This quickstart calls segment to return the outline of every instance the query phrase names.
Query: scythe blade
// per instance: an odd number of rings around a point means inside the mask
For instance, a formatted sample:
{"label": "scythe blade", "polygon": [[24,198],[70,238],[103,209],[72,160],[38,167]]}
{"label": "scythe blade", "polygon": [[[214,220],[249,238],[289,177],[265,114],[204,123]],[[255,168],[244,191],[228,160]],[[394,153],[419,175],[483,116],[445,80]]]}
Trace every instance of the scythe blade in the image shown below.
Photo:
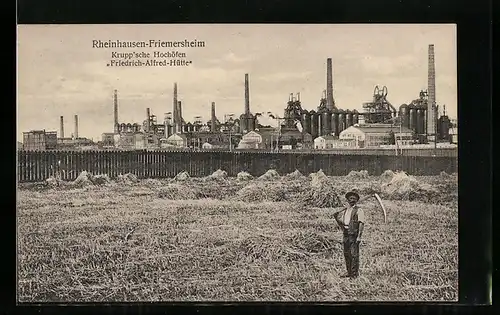
{"label": "scythe blade", "polygon": [[379,204],[383,211],[384,217],[384,223],[386,223],[387,219],[387,215],[385,207],[383,204],[381,199],[379,195],[375,193],[374,195]]}

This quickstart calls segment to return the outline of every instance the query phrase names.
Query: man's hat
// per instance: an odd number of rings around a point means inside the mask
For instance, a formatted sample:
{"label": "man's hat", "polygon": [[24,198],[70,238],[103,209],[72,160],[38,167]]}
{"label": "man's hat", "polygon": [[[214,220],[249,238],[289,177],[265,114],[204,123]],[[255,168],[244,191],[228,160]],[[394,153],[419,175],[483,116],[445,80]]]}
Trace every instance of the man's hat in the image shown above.
{"label": "man's hat", "polygon": [[357,198],[358,201],[360,198],[359,194],[358,193],[354,191],[349,191],[351,192],[347,192],[345,196],[346,199],[349,199],[349,197],[354,196]]}

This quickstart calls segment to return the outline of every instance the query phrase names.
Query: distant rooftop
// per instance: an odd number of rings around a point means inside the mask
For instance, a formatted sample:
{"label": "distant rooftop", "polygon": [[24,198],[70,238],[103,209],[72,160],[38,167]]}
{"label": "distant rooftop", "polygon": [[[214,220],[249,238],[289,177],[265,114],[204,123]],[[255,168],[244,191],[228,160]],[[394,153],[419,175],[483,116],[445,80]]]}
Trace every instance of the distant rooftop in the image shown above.
{"label": "distant rooftop", "polygon": [[397,125],[383,124],[366,124],[362,125],[357,125],[351,126],[363,132],[368,133],[388,133],[392,131],[396,133],[400,132],[407,133],[412,133],[412,130],[409,129],[405,127],[395,126]]}

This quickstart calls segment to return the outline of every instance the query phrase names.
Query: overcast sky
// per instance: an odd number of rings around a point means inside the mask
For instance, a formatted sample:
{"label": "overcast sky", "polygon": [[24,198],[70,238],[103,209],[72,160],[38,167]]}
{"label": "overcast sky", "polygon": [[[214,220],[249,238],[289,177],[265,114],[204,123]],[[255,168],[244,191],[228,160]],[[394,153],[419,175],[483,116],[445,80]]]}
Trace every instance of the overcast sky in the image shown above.
{"label": "overcast sky", "polygon": [[[396,107],[417,98],[420,90],[427,88],[428,44],[435,44],[436,80],[436,98],[439,105],[445,104],[448,115],[457,118],[457,95],[456,26],[451,24],[433,25],[322,24],[310,25],[228,25],[18,25],[18,139],[22,139],[22,132],[37,129],[59,131],[59,116],[65,116],[65,137],[74,132],[74,114],[79,115],[79,136],[99,140],[103,132],[113,132],[113,90],[118,89],[120,122],[141,123],[145,119],[147,106],[159,117],[172,110],[173,83],[178,82],[178,93],[184,119],[190,121],[199,114],[206,121],[210,118],[210,102],[216,102],[216,115],[222,122],[224,114],[233,113],[239,115],[244,111],[244,74],[249,73],[251,112],[272,111],[282,116],[290,93],[300,92],[303,109],[316,109],[323,91],[326,87],[326,58],[333,58],[334,99],[338,108],[361,110],[362,102],[371,101],[375,85],[387,86],[389,101]],[[158,49],[148,48],[92,49],[92,40],[117,40],[126,41],[153,40],[174,41],[183,39],[205,41],[205,48],[177,48],[194,62],[188,67],[106,67],[113,51],[172,51],[167,48]],[[262,118],[261,123],[273,123]]]}

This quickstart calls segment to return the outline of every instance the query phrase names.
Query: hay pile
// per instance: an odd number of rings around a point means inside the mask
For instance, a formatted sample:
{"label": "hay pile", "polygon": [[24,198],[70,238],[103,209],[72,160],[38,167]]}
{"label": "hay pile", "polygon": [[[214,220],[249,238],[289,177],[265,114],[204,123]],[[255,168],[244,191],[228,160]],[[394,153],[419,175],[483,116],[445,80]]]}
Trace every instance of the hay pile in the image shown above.
{"label": "hay pile", "polygon": [[107,174],[100,174],[90,177],[91,180],[94,185],[107,185],[112,183],[111,180]]}
{"label": "hay pile", "polygon": [[311,183],[310,187],[303,192],[300,197],[301,201],[304,206],[311,206],[320,208],[335,207],[339,207],[343,206],[343,205],[335,187],[333,182],[320,170],[316,173],[313,173],[310,175],[311,179]]}
{"label": "hay pile", "polygon": [[289,241],[294,248],[302,250],[306,252],[313,253],[328,252],[329,250],[338,248],[339,241],[333,238],[322,235],[312,231],[305,230],[295,234],[290,237]]}
{"label": "hay pile", "polygon": [[45,180],[46,185],[50,187],[60,187],[64,185],[64,181],[57,177],[53,177],[51,176]]}
{"label": "hay pile", "polygon": [[78,176],[72,183],[71,181],[71,186],[81,188],[91,186],[93,185],[93,175],[91,174],[86,171],[82,171]]}
{"label": "hay pile", "polygon": [[237,174],[237,180],[240,181],[245,181],[252,180],[253,178],[253,176],[247,172],[243,171]]}
{"label": "hay pile", "polygon": [[231,197],[235,196],[241,188],[240,186],[230,182],[222,182],[218,181],[216,185],[212,184],[204,184],[193,186],[191,182],[189,186],[199,192],[199,198],[206,198],[220,200],[224,200]]}
{"label": "hay pile", "polygon": [[365,179],[369,177],[369,175],[368,171],[364,170],[358,171],[355,171],[353,170],[349,172],[348,175],[346,175],[347,178],[360,179]]}
{"label": "hay pile", "polygon": [[251,202],[271,201],[276,202],[283,201],[287,200],[287,186],[279,183],[252,183],[240,189],[236,194],[235,198],[240,201]]}
{"label": "hay pile", "polygon": [[415,199],[415,195],[421,190],[418,180],[412,176],[407,175],[404,171],[395,173],[390,182],[381,184],[381,192],[384,198],[390,199],[403,200],[411,200]]}
{"label": "hay pile", "polygon": [[205,178],[208,180],[212,180],[221,181],[226,179],[227,177],[227,172],[220,169],[219,169],[207,177]]}
{"label": "hay pile", "polygon": [[286,175],[285,174],[285,179],[295,180],[298,179],[302,179],[306,177],[300,172],[301,171],[296,170],[295,171]]}
{"label": "hay pile", "polygon": [[162,182],[160,180],[156,179],[149,178],[145,180],[144,179],[144,184],[149,187],[157,187],[162,186]]}
{"label": "hay pile", "polygon": [[326,176],[322,170],[321,168],[319,171],[315,173],[311,173],[309,176],[311,179],[311,186],[313,187],[320,188],[324,183],[328,183],[329,181],[328,177]]}
{"label": "hay pile", "polygon": [[269,170],[258,178],[260,180],[271,180],[280,177],[280,176],[276,170],[272,169],[270,170]]}
{"label": "hay pile", "polygon": [[380,181],[384,183],[389,183],[393,178],[395,174],[392,170],[385,170],[380,176]]}
{"label": "hay pile", "polygon": [[118,175],[117,180],[118,183],[126,184],[130,184],[139,182],[137,176],[131,173],[127,173],[124,175]]}
{"label": "hay pile", "polygon": [[184,181],[190,178],[190,175],[185,171],[183,171],[179,173],[173,178],[177,181]]}
{"label": "hay pile", "polygon": [[171,200],[191,200],[199,198],[199,194],[194,188],[183,185],[171,183],[158,189],[158,197],[161,198]]}

